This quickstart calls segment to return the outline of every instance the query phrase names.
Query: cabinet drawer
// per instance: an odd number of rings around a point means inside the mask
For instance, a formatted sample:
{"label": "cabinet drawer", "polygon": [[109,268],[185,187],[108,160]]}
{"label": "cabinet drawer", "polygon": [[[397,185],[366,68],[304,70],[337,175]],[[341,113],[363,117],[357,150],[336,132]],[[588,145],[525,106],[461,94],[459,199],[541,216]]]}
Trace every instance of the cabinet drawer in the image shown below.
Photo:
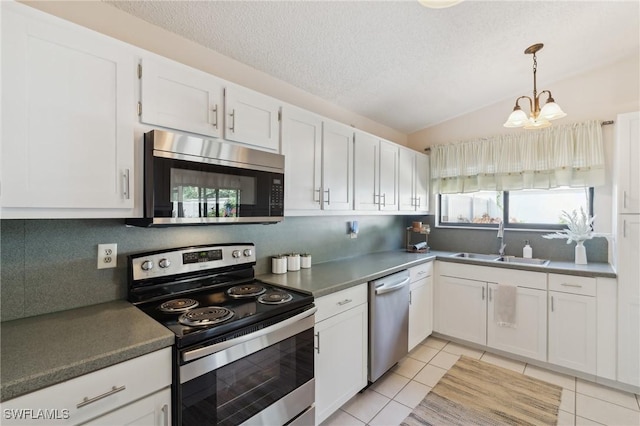
{"label": "cabinet drawer", "polygon": [[428,262],[409,268],[411,282],[424,278],[433,274],[433,262]]}
{"label": "cabinet drawer", "polygon": [[[7,401],[2,404],[4,409],[27,409],[48,408],[55,409],[68,414],[66,419],[57,420],[56,424],[68,425],[81,423],[118,408],[171,385],[171,348],[166,348],[161,350],[120,363]],[[34,419],[25,419],[21,421],[15,421],[4,419],[3,424],[24,424],[29,424]]]}
{"label": "cabinet drawer", "polygon": [[596,278],[577,276],[558,274],[549,274],[548,278],[549,280],[549,290],[590,296],[596,296]]}
{"label": "cabinet drawer", "polygon": [[359,285],[325,296],[319,298],[315,300],[317,311],[315,317],[316,323],[337,314],[345,311],[359,305],[367,302],[367,282]]}

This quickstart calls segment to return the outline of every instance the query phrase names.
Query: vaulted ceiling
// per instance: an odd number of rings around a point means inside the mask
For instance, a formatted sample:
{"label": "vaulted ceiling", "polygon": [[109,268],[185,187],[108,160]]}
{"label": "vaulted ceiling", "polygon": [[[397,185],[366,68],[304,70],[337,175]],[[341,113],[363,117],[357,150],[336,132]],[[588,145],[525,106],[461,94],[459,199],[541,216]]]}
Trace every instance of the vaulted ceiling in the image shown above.
{"label": "vaulted ceiling", "polygon": [[107,1],[113,6],[269,74],[326,100],[405,133],[411,133],[505,99],[532,92],[532,56],[523,54],[526,47],[535,43],[544,43],[545,47],[537,54],[538,70],[538,87],[553,90],[553,82],[599,67],[625,57],[638,54],[640,50],[640,1],[479,1],[467,0],[444,10],[425,8],[416,1]]}

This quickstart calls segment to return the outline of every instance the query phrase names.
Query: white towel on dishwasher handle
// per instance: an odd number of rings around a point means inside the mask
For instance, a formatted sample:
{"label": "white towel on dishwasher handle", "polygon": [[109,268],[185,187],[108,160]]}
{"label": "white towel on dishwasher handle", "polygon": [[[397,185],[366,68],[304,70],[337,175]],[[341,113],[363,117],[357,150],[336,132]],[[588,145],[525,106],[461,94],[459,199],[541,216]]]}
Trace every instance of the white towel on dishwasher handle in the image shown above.
{"label": "white towel on dishwasher handle", "polygon": [[498,326],[517,328],[516,319],[517,291],[517,286],[509,284],[499,284],[495,292],[494,313],[494,319]]}

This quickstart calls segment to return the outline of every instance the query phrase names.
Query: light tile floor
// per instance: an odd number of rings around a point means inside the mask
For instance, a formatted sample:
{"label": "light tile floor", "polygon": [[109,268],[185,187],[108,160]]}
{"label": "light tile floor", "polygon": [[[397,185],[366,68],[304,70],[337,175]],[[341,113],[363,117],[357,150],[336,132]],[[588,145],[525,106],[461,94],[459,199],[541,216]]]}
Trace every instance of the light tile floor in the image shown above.
{"label": "light tile floor", "polygon": [[325,421],[321,426],[360,426],[364,425],[379,426],[397,426],[420,402],[462,354],[553,383],[563,388],[557,425],[563,426],[570,425],[576,426],[587,425],[640,426],[640,396],[610,388],[574,377],[557,373],[522,362],[512,360],[461,345],[456,343],[429,337],[374,384],[347,402],[344,406]]}

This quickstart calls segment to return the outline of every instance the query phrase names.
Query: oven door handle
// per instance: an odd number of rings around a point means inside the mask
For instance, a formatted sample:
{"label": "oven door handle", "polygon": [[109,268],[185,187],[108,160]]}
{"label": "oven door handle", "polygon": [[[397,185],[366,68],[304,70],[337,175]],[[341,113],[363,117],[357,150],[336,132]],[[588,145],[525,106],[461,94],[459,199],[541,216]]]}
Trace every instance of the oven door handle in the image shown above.
{"label": "oven door handle", "polygon": [[239,337],[215,344],[184,352],[182,356],[183,361],[187,362],[209,355],[219,352],[228,348],[253,339],[272,333],[290,326],[297,322],[314,315],[317,310],[316,306],[292,317],[268,327],[262,329]]}

